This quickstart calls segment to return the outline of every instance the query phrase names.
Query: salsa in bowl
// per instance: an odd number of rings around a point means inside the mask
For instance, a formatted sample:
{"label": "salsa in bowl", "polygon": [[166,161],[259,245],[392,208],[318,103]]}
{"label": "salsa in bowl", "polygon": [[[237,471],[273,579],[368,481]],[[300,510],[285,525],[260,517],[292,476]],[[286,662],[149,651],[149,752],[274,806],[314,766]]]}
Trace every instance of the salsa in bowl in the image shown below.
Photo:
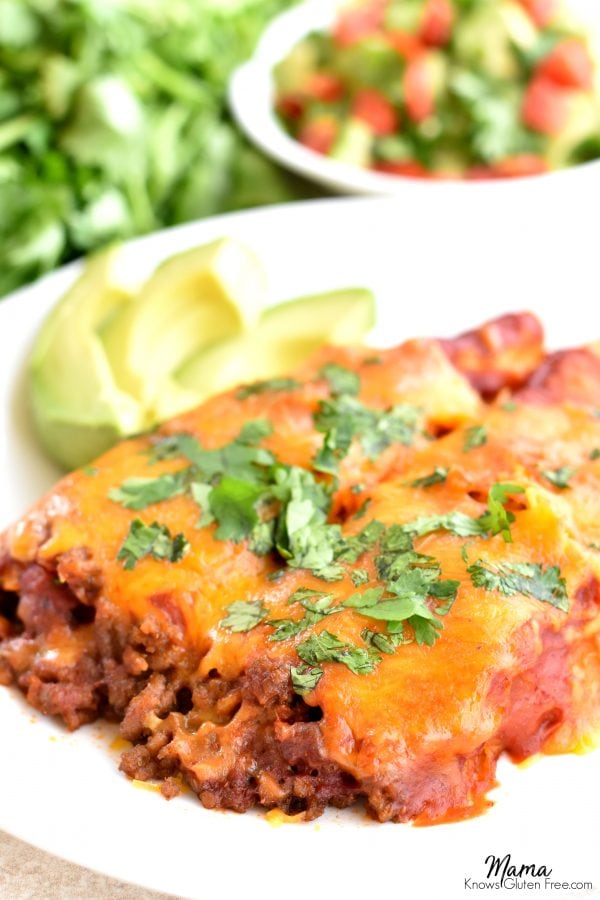
{"label": "salsa in bowl", "polygon": [[[234,80],[232,91],[233,110],[250,136],[281,161],[332,186],[367,193],[395,193],[390,186],[399,176],[452,180],[492,179],[535,175],[574,167],[600,159],[600,83],[596,42],[600,24],[600,11],[590,6],[585,28],[576,25],[553,0],[360,0],[351,4],[306,3],[274,23],[253,61]],[[263,109],[266,95],[270,109]]]}

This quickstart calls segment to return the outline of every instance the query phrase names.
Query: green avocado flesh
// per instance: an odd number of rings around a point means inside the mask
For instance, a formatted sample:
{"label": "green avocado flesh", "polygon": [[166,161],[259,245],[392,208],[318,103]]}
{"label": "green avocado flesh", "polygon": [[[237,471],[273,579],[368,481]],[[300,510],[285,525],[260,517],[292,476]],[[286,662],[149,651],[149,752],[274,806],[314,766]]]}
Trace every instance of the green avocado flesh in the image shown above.
{"label": "green avocado flesh", "polygon": [[362,288],[350,288],[301,298],[274,306],[265,312],[255,329],[243,336],[216,343],[211,347],[191,358],[177,373],[177,380],[186,388],[200,392],[209,385],[211,393],[223,391],[243,382],[270,378],[288,373],[305,360],[312,352],[325,343],[334,344],[346,344],[359,343],[375,321],[375,302],[372,292]]}
{"label": "green avocado flesh", "polygon": [[260,261],[242,244],[229,238],[168,258],[144,284],[134,283],[128,271],[125,248],[115,247],[90,259],[77,282],[55,307],[39,333],[29,364],[29,400],[37,433],[50,458],[68,470],[87,463],[123,437],[149,429],[165,419],[194,407],[207,397],[243,381],[252,381],[288,372],[324,343],[358,343],[374,322],[374,297],[365,289],[351,289],[303,298],[262,311],[266,296],[266,277]]}
{"label": "green avocado flesh", "polygon": [[29,364],[29,396],[33,417],[41,442],[52,459],[65,468],[72,468],[108,449],[120,436],[138,431],[146,425],[143,410],[135,399],[119,389],[104,353],[99,333],[103,323],[130,305],[134,298],[119,275],[120,260],[118,248],[90,259],[83,274],[47,319],[37,339]]}

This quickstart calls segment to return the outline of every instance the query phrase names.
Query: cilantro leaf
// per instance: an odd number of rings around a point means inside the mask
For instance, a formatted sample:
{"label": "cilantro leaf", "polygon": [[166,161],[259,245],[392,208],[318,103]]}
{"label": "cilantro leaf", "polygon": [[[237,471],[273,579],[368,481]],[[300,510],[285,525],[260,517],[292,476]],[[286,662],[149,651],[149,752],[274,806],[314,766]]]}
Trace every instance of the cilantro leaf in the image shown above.
{"label": "cilantro leaf", "polygon": [[479,521],[484,530],[492,535],[501,534],[505,542],[512,542],[510,526],[515,519],[514,513],[505,509],[505,505],[510,495],[526,493],[521,485],[506,483],[496,483],[490,488],[488,496],[488,510],[480,517]]}
{"label": "cilantro leaf", "polygon": [[123,567],[128,570],[132,570],[140,559],[149,555],[158,560],[164,560],[172,562],[179,562],[190,549],[189,543],[181,532],[172,537],[168,527],[157,522],[147,525],[138,518],[131,522],[128,534],[117,555],[117,559],[123,561]]}
{"label": "cilantro leaf", "polygon": [[301,659],[310,666],[314,666],[321,662],[335,662],[342,663],[355,674],[367,674],[373,671],[376,663],[380,662],[380,657],[368,648],[361,648],[349,643],[342,641],[336,636],[325,630],[318,634],[314,633],[306,640],[298,645],[296,649]]}
{"label": "cilantro leaf", "polygon": [[250,631],[266,618],[267,611],[261,601],[236,601],[225,608],[228,614],[220,623],[221,627],[236,633]]}
{"label": "cilantro leaf", "polygon": [[361,636],[366,643],[372,646],[378,651],[392,656],[399,645],[411,642],[404,637],[403,630],[393,634],[381,632],[375,632],[367,628],[361,632]]}
{"label": "cilantro leaf", "polygon": [[301,587],[295,590],[288,599],[288,605],[295,603],[303,604],[307,601],[311,601],[317,599],[328,598],[330,602],[332,598],[332,594],[310,588]]}
{"label": "cilantro leaf", "polygon": [[127,508],[140,511],[149,505],[167,500],[185,492],[189,478],[189,469],[185,469],[178,472],[164,474],[154,478],[134,477],[127,479],[117,488],[111,490],[108,495],[111,500]]}
{"label": "cilantro leaf", "polygon": [[273,426],[269,419],[262,419],[250,420],[244,424],[236,440],[239,443],[243,444],[254,445],[264,438],[270,436],[273,432]]}
{"label": "cilantro leaf", "polygon": [[408,483],[408,486],[415,488],[427,488],[439,484],[445,483],[450,469],[446,467],[435,467],[431,474],[418,478],[413,481]]}
{"label": "cilantro leaf", "polygon": [[505,563],[494,565],[479,558],[475,563],[468,566],[467,570],[475,587],[480,587],[488,591],[497,591],[506,596],[520,594],[546,602],[563,611],[568,611],[569,605],[565,579],[561,577],[559,566],[547,566],[545,571],[542,564],[532,563]]}
{"label": "cilantro leaf", "polygon": [[596,460],[600,458],[600,448],[594,448],[590,453],[589,457],[592,461]]}
{"label": "cilantro leaf", "polygon": [[562,466],[553,470],[541,470],[541,473],[545,479],[558,489],[563,490],[570,487],[569,481],[575,473],[576,469],[570,466]]}
{"label": "cilantro leaf", "polygon": [[365,584],[369,581],[369,574],[367,570],[361,568],[357,568],[350,571],[350,577],[353,584],[357,587],[361,586]]}
{"label": "cilantro leaf", "polygon": [[300,382],[293,378],[288,378],[279,377],[256,382],[242,387],[236,392],[236,398],[242,400],[246,399],[251,396],[269,392],[273,392],[292,391],[300,387]]}
{"label": "cilantro leaf", "polygon": [[345,537],[340,543],[340,547],[336,555],[336,559],[340,562],[354,563],[366,552],[373,548],[386,528],[383,524],[375,520],[371,520],[361,531],[354,535]]}
{"label": "cilantro leaf", "polygon": [[478,518],[474,518],[455,510],[448,513],[421,516],[403,526],[406,531],[416,536],[422,536],[438,530],[444,530],[463,537],[472,536],[479,536],[485,533],[486,529]]}
{"label": "cilantro leaf", "polygon": [[367,407],[354,397],[345,394],[321,402],[314,416],[315,428],[325,434],[322,447],[315,457],[313,463],[316,469],[331,474],[335,474],[340,462],[347,454],[354,438],[359,438],[363,451],[368,459],[375,459],[388,447],[395,443],[411,445],[419,420],[419,411],[414,407],[406,405],[398,405],[388,410],[378,410]]}
{"label": "cilantro leaf", "polygon": [[239,542],[250,535],[253,529],[259,522],[256,505],[262,494],[262,488],[252,483],[228,476],[224,476],[219,485],[212,489],[209,495],[209,502],[211,513],[219,524],[214,536],[219,540],[231,540]]}
{"label": "cilantro leaf", "polygon": [[290,670],[291,681],[294,691],[301,696],[306,694],[315,689],[323,674],[323,670],[317,666],[301,665],[296,667],[292,666]]}
{"label": "cilantro leaf", "polygon": [[195,481],[190,486],[190,492],[194,502],[201,508],[201,514],[196,524],[195,528],[200,528],[205,527],[214,522],[214,516],[210,508],[210,495],[214,487],[209,484]]}
{"label": "cilantro leaf", "polygon": [[319,370],[318,375],[328,382],[331,394],[334,396],[339,396],[344,394],[351,395],[358,395],[360,388],[360,379],[357,373],[347,368],[335,363],[327,363]]}
{"label": "cilantro leaf", "polygon": [[362,592],[357,592],[349,596],[342,604],[343,607],[354,608],[369,608],[375,606],[380,600],[384,592],[384,587],[376,587],[374,588],[369,588]]}
{"label": "cilantro leaf", "polygon": [[482,446],[486,444],[488,439],[487,430],[484,425],[476,425],[470,427],[465,430],[463,449],[465,453]]}

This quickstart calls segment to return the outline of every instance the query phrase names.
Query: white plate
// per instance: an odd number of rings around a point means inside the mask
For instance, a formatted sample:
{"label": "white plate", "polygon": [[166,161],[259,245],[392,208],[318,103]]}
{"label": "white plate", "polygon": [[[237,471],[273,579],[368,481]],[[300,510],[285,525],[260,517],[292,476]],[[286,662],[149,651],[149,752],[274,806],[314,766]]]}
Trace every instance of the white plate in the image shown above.
{"label": "white plate", "polygon": [[[186,897],[221,898],[229,895],[262,900],[338,897],[359,900],[383,889],[393,898],[465,897],[464,877],[484,878],[486,856],[512,853],[514,861],[548,866],[561,881],[590,881],[600,885],[598,784],[600,780],[600,754],[544,758],[525,770],[501,762],[495,808],[480,819],[427,829],[370,823],[361,812],[333,813],[312,824],[274,828],[259,814],[239,815],[206,811],[190,796],[167,802],[159,795],[136,788],[117,772],[117,754],[109,749],[111,729],[92,726],[72,735],[27,709],[16,692],[0,689],[0,827],[46,850],[116,877]],[[548,190],[531,193],[532,205],[524,209],[516,204],[523,195],[508,188],[493,200],[475,191],[457,209],[449,196],[422,195],[419,203],[382,200],[322,201],[228,216],[156,234],[130,245],[134,261],[155,264],[168,254],[221,235],[234,235],[250,243],[267,265],[273,300],[349,284],[372,286],[379,298],[379,325],[374,337],[385,344],[416,335],[448,335],[503,311],[530,308],[544,316],[552,345],[599,338],[597,221],[582,221],[583,198]],[[18,516],[56,476],[29,435],[21,387],[23,362],[42,317],[77,273],[76,265],[50,276],[0,304],[0,525]],[[580,896],[562,891],[555,896]]]}
{"label": "white plate", "polygon": [[[382,174],[342,162],[319,154],[303,146],[286,132],[274,112],[274,89],[273,69],[304,36],[313,31],[326,30],[334,22],[336,10],[348,0],[307,0],[301,4],[275,18],[263,35],[252,58],[236,70],[230,82],[229,98],[232,111],[239,125],[252,141],[275,160],[293,171],[338,192],[365,195],[405,197],[409,191],[423,193],[446,191],[460,198],[465,191],[486,191],[494,194],[503,189],[503,181],[468,182],[464,181],[434,181]],[[569,0],[567,5],[580,20],[586,23],[600,54],[600,6],[597,0]],[[591,169],[600,172],[600,160],[577,167],[521,180],[527,182],[541,178],[577,182]]]}

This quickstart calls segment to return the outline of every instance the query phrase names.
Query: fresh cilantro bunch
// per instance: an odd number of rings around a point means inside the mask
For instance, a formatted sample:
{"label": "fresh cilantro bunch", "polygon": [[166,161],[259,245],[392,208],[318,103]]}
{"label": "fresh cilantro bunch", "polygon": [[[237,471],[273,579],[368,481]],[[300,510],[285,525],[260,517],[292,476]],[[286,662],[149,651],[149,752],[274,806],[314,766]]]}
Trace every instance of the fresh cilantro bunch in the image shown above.
{"label": "fresh cilantro bunch", "polygon": [[226,83],[233,68],[250,53],[264,23],[294,0],[43,0],[0,0],[0,296],[68,259],[112,241],[226,210],[288,200],[307,195],[307,186],[277,168],[243,141],[226,112]]}

